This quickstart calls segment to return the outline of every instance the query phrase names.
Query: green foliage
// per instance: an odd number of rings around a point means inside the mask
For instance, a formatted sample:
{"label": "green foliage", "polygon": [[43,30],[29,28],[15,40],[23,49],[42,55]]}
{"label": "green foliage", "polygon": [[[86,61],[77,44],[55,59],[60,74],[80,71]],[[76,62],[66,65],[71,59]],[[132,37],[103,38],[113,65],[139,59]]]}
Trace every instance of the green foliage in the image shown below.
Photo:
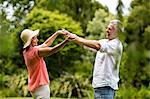
{"label": "green foliage", "polygon": [[82,0],[82,2],[79,0],[47,0],[49,1],[45,0],[36,0],[37,6],[39,8],[44,8],[44,9],[53,11],[57,9],[58,10],[63,13],[67,13],[70,16],[75,20],[81,23],[81,26],[84,31],[85,32],[87,25],[88,21],[92,19],[96,10],[99,8],[106,9],[104,10],[108,12],[108,8],[104,7],[99,3],[95,0]]}
{"label": "green foliage", "polygon": [[[9,17],[9,19],[14,23],[10,24],[16,26],[14,27],[19,27],[20,24],[22,24],[22,20],[26,17],[26,14],[30,12],[30,11],[33,7],[34,3],[34,0],[20,0],[22,1],[18,0],[1,0],[0,3],[1,6],[2,4],[1,9],[5,11],[7,10],[5,9],[9,9],[12,8],[10,12],[8,13],[12,13],[7,15],[12,17]],[[10,15],[12,14],[12,16]]]}
{"label": "green foliage", "polygon": [[11,52],[15,51],[14,50],[14,46],[12,36],[12,32],[11,34],[12,31],[10,23],[10,21],[6,19],[6,16],[4,12],[2,13],[1,11],[0,15],[1,19],[0,17],[0,59],[2,56],[6,57],[4,56],[10,57],[11,56]]}
{"label": "green foliage", "polygon": [[90,20],[87,26],[87,32],[89,32],[89,38],[92,39],[100,39],[105,38],[105,31],[109,21],[112,19],[114,19],[114,16],[111,14],[102,9],[98,9],[95,13],[95,15],[93,19],[92,20],[91,22]]}
{"label": "green foliage", "polygon": [[13,62],[13,57],[15,49],[15,46],[13,45],[15,45],[13,41],[13,37],[12,39],[13,35],[12,34],[13,28],[10,23],[12,23],[7,19],[5,18],[7,17],[5,12],[1,11],[3,12],[0,12],[0,18],[1,16],[0,21],[0,73],[8,74],[13,73],[13,71],[15,68]]}
{"label": "green foliage", "polygon": [[[150,49],[150,43],[149,45],[150,41],[150,38],[149,40],[150,34],[150,25],[146,27],[144,31],[145,31],[144,34],[144,46],[148,49]],[[150,59],[150,56],[149,57]]]}
{"label": "green foliage", "polygon": [[73,20],[73,19],[69,17],[65,14],[60,14],[59,11],[56,11],[52,12],[41,9],[35,9],[37,8],[33,9],[29,15],[27,17],[25,25],[27,27],[29,27],[34,30],[35,29],[40,29],[40,33],[42,34],[44,33],[48,35],[51,35],[47,33],[50,32],[50,33],[57,30],[62,28],[66,28],[66,29],[79,35],[83,35],[82,32],[82,28],[81,30],[80,24],[74,21]]}
{"label": "green foliage", "polygon": [[140,37],[143,37],[143,34],[146,27],[150,25],[150,21],[149,19],[150,15],[150,11],[145,9],[149,9],[150,7],[150,3],[147,3],[147,5],[135,6],[132,11],[131,15],[128,17],[128,21],[127,24],[128,22],[126,29],[128,33],[128,42],[136,41],[140,41],[142,42],[145,40]]}
{"label": "green foliage", "polygon": [[6,81],[7,82],[9,77],[8,76],[1,73],[0,76],[0,86],[1,84],[0,88],[6,87],[5,86]]}
{"label": "green foliage", "polygon": [[149,82],[149,80],[148,80],[150,77],[147,73],[149,71],[148,68],[150,66],[146,57],[145,56],[147,52],[148,51],[141,49],[144,48],[142,44],[138,43],[134,43],[127,48],[127,53],[128,57],[126,62],[125,64],[125,68],[124,68],[127,74],[130,74],[130,76],[129,76],[125,74],[122,75],[124,75],[124,79],[128,80],[127,81],[127,83],[132,83],[134,86],[139,87],[143,84],[146,86],[148,86]]}
{"label": "green foliage", "polygon": [[[139,6],[139,3],[137,6],[133,6],[132,12],[131,13],[127,20],[128,20],[127,23],[125,30],[126,30],[127,36],[126,43],[127,41],[128,45],[126,52],[128,57],[126,62],[125,64],[125,68],[124,68],[127,74],[130,74],[130,76],[124,75],[124,77],[123,78],[127,80],[126,84],[129,83],[130,83],[134,86],[139,88],[143,85],[147,87],[149,85],[150,81],[149,82],[150,76],[148,72],[149,72],[149,65],[150,67],[149,61],[150,57],[149,56],[149,42],[148,44],[149,39],[145,36],[148,36],[149,34],[149,29],[150,21],[149,19],[150,15],[150,11],[146,9],[150,9],[150,2],[145,2],[147,1],[142,0],[142,2]],[[135,0],[134,3],[136,2],[136,3],[140,2],[139,0]],[[125,83],[124,81],[123,83]]]}
{"label": "green foliage", "polygon": [[150,0],[133,0],[131,3],[131,7],[134,8],[136,6],[145,5],[149,5],[150,1]]}
{"label": "green foliage", "polygon": [[120,91],[117,91],[115,99],[149,99],[150,97],[150,90],[148,88],[142,87],[139,89],[136,88],[131,85],[126,86],[122,85],[119,90]]}
{"label": "green foliage", "polygon": [[117,11],[117,17],[122,23],[123,19],[123,14],[122,16],[123,12],[123,8],[124,6],[122,0],[118,0],[118,4],[116,9]]}
{"label": "green foliage", "polygon": [[91,95],[92,88],[90,84],[89,79],[83,76],[77,75],[73,75],[66,73],[65,74],[60,77],[61,78],[56,79],[51,82],[51,88],[52,96],[57,97],[72,98],[70,97],[79,98],[88,97],[90,99]]}
{"label": "green foliage", "polygon": [[28,87],[27,82],[28,81],[27,78],[27,73],[26,71],[22,71],[22,74],[18,75],[15,74],[10,76],[11,75],[0,75],[1,79],[1,80],[0,82],[4,85],[2,86],[1,87],[0,96],[3,97],[7,97],[22,96],[28,96],[30,95],[28,91]]}
{"label": "green foliage", "polygon": [[[126,62],[128,57],[126,52],[123,52],[120,66],[120,81],[123,85],[125,83],[129,83],[127,81],[128,78],[126,77],[128,76],[126,72],[128,72],[126,68],[125,70],[126,66],[125,64]],[[122,82],[123,82],[123,83],[122,83]]]}

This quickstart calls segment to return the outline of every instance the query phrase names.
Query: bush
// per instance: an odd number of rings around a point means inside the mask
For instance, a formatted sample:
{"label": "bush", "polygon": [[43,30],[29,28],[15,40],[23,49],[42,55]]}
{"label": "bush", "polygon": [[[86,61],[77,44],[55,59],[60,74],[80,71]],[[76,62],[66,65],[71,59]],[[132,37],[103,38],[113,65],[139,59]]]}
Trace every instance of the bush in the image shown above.
{"label": "bush", "polygon": [[27,80],[28,82],[27,77],[27,73],[26,71],[22,71],[22,73],[18,75],[14,74],[15,75],[3,75],[3,78],[6,78],[2,80],[4,81],[1,81],[3,84],[2,88],[0,89],[2,89],[0,93],[0,96],[4,97],[8,97],[23,96],[30,96],[29,91],[28,93],[28,89]]}
{"label": "bush", "polygon": [[136,88],[130,85],[126,86],[124,86],[122,85],[116,95],[116,99],[150,99],[150,85],[149,88],[142,87],[139,89]]}
{"label": "bush", "polygon": [[51,93],[53,97],[58,97],[69,98],[73,97],[71,98],[79,98],[86,97],[90,99],[90,97],[92,97],[93,90],[91,89],[93,89],[88,78],[86,77],[81,76],[77,75],[73,75],[66,73],[65,74],[60,77],[61,78],[56,79],[51,82]]}

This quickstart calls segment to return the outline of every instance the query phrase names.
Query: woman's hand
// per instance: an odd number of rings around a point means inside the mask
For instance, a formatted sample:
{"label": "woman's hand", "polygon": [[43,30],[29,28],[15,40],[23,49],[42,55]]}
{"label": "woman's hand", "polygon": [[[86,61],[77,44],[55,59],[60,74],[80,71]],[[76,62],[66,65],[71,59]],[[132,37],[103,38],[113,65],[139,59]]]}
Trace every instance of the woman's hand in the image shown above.
{"label": "woman's hand", "polygon": [[71,33],[68,31],[64,29],[62,31],[64,34],[64,36],[68,36],[69,38],[69,40],[73,40],[78,36],[75,34]]}
{"label": "woman's hand", "polygon": [[54,33],[59,34],[66,35],[66,33],[65,33],[61,30],[59,30]]}
{"label": "woman's hand", "polygon": [[67,35],[68,32],[66,32],[63,30],[57,30],[59,31],[54,32],[58,34]]}

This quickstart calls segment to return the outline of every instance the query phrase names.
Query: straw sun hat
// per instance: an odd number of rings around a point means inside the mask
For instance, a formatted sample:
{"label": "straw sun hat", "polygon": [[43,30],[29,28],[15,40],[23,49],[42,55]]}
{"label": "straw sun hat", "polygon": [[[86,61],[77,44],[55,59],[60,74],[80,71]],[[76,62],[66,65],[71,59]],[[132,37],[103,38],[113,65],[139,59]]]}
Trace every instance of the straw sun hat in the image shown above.
{"label": "straw sun hat", "polygon": [[21,33],[20,37],[21,39],[24,43],[23,49],[24,48],[25,48],[30,45],[31,41],[34,36],[38,36],[39,34],[39,29],[34,31],[33,31],[29,29],[24,29]]}

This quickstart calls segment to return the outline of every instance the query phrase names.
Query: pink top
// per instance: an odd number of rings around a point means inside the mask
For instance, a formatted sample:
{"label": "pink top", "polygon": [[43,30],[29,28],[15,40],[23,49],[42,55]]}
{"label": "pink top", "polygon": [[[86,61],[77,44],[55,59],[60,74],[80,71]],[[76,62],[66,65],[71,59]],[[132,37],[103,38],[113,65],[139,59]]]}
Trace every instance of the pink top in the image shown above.
{"label": "pink top", "polygon": [[39,57],[38,54],[38,48],[36,47],[31,47],[33,48],[28,48],[30,49],[26,52],[25,50],[23,53],[23,54],[25,60],[25,64],[26,64],[29,76],[28,77],[28,83],[29,91],[33,92],[34,90],[35,92],[35,89],[42,85],[50,84],[49,83],[49,78],[45,62],[43,59],[43,57]]}

